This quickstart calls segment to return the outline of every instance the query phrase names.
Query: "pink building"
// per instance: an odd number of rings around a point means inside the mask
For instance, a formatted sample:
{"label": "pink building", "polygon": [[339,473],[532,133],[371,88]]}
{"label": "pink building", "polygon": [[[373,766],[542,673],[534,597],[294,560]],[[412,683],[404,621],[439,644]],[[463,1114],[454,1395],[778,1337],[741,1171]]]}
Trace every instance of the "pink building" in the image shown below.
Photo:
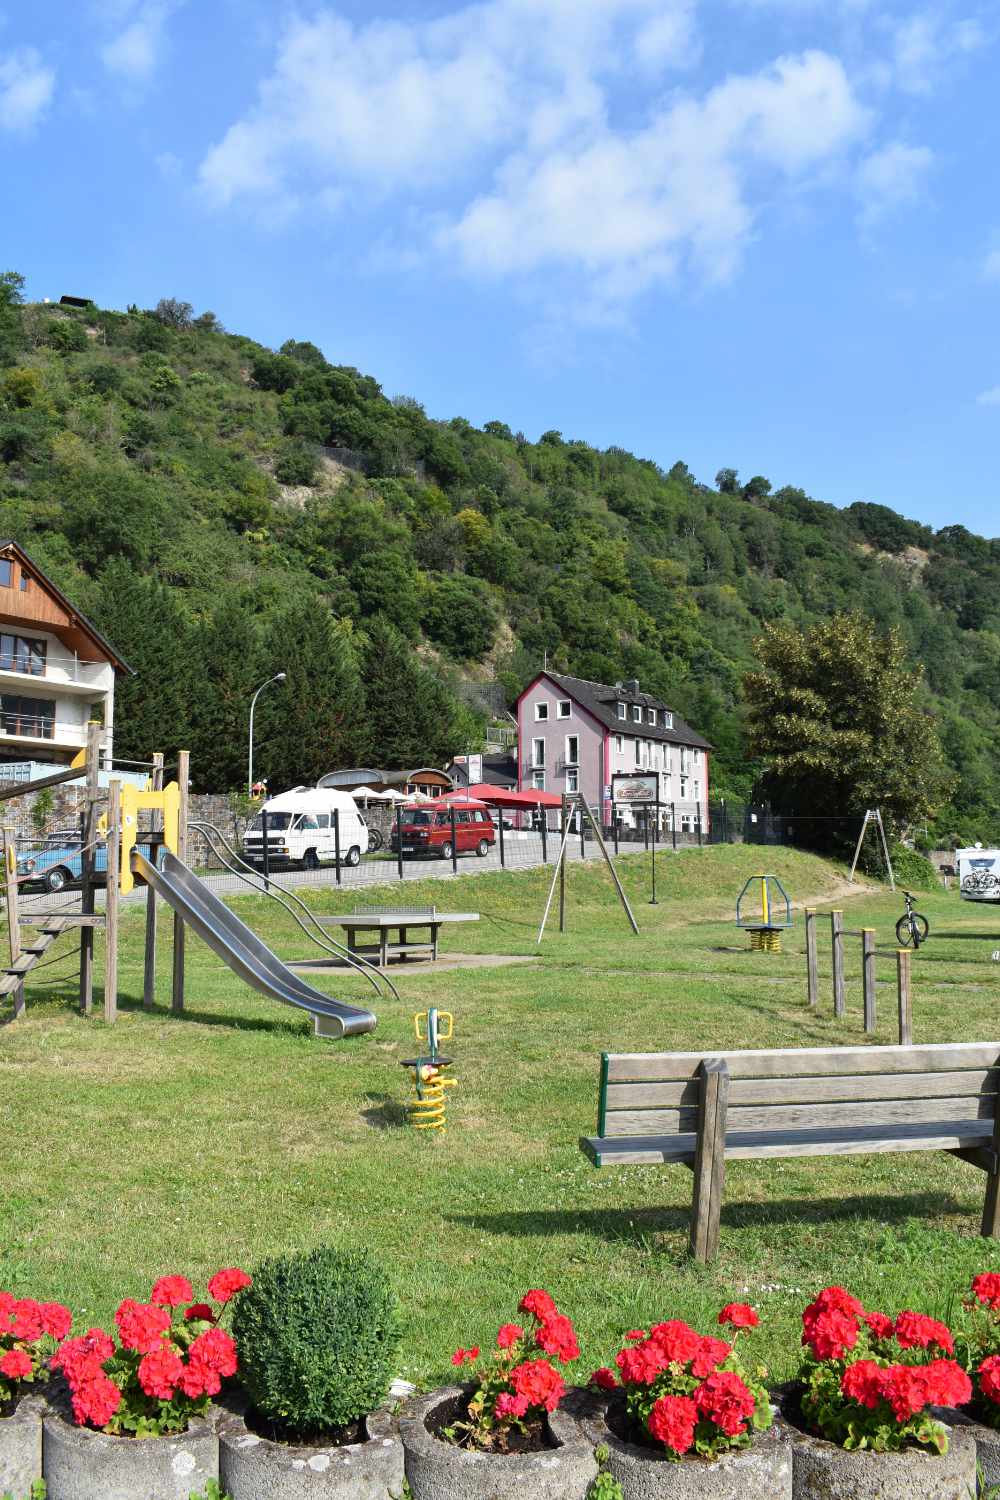
{"label": "pink building", "polygon": [[[611,776],[617,772],[656,772],[659,776],[662,827],[670,829],[671,807],[678,832],[708,827],[709,758],[711,746],[661,700],[641,691],[637,680],[607,685],[543,670],[521,694],[517,704],[519,789],[538,788],[557,793],[580,792],[605,825],[611,823]],[[633,821],[630,810],[622,809],[625,823]]]}

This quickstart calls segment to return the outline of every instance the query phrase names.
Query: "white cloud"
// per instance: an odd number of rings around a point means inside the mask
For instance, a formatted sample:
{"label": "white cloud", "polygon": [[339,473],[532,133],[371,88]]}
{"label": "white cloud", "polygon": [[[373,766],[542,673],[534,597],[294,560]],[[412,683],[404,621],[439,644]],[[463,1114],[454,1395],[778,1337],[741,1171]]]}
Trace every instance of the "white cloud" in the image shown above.
{"label": "white cloud", "polygon": [[931,92],[944,66],[955,59],[978,50],[987,43],[987,34],[979,21],[972,18],[951,22],[938,10],[927,9],[909,16],[894,28],[892,40],[892,72],[897,86],[906,92],[919,95]]}
{"label": "white cloud", "polygon": [[977,404],[985,406],[1000,406],[1000,386],[996,386],[980,393],[977,398]]}
{"label": "white cloud", "polygon": [[15,131],[26,131],[37,125],[50,103],[54,92],[55,72],[45,65],[39,53],[34,48],[23,48],[7,54],[0,54],[0,129]]}
{"label": "white cloud", "polygon": [[818,49],[780,58],[768,68],[726,78],[708,91],[677,91],[677,82],[698,51],[690,0],[479,0],[428,23],[373,20],[357,26],[330,8],[291,23],[253,109],[229,128],[200,164],[201,188],[220,207],[243,200],[282,220],[304,203],[371,203],[392,194],[419,209],[422,242],[454,256],[471,272],[526,275],[552,265],[580,274],[589,285],[595,317],[685,267],[712,281],[733,274],[756,224],[756,205],[782,183],[800,183],[833,164],[868,130],[870,119],[839,60]]}
{"label": "white cloud", "polygon": [[108,20],[121,26],[116,35],[101,48],[101,59],[107,69],[131,83],[142,83],[151,76],[161,61],[166,47],[166,21],[176,7],[172,0],[143,0],[137,5],[134,0],[110,0],[104,11]]}
{"label": "white cloud", "polygon": [[929,148],[910,146],[900,142],[892,142],[869,155],[860,164],[857,176],[857,189],[861,201],[860,220],[863,227],[870,229],[895,210],[918,201],[922,194],[927,176],[934,163],[934,154]]}

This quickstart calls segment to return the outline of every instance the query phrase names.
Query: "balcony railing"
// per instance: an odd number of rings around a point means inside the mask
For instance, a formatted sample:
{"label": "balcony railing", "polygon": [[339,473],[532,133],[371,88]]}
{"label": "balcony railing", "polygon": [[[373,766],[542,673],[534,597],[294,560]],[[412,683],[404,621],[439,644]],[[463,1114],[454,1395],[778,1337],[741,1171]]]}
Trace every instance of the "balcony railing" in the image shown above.
{"label": "balcony railing", "polygon": [[55,717],[51,715],[0,713],[0,734],[49,740],[55,739]]}

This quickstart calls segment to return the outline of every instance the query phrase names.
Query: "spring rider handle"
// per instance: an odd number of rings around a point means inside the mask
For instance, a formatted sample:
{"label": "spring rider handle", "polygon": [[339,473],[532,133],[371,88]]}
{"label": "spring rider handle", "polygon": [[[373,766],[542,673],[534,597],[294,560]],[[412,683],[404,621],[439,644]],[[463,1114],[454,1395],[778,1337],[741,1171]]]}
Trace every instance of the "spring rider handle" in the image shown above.
{"label": "spring rider handle", "polygon": [[[418,1041],[428,1043],[430,1055],[432,1059],[437,1057],[440,1041],[451,1039],[453,1028],[453,1018],[452,1013],[431,1008],[426,1012],[419,1013],[414,1016],[415,1035]],[[447,1029],[442,1026],[446,1021]],[[424,1029],[420,1026],[424,1022]]]}

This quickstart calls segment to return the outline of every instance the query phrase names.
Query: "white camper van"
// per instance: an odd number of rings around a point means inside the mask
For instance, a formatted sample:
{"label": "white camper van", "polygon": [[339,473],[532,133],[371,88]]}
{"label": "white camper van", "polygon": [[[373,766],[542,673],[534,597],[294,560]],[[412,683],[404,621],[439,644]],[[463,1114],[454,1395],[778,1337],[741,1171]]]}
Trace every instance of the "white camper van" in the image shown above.
{"label": "white camper van", "polygon": [[338,844],[341,864],[356,866],[368,848],[369,837],[367,825],[349,794],[336,789],[298,787],[268,800],[254,818],[243,837],[244,857],[256,866],[263,863],[263,814],[267,817],[269,866],[296,863],[307,869],[316,869],[322,862],[336,862]]}
{"label": "white camper van", "polygon": [[956,863],[961,898],[966,900],[1000,902],[1000,849],[973,846],[956,850]]}

